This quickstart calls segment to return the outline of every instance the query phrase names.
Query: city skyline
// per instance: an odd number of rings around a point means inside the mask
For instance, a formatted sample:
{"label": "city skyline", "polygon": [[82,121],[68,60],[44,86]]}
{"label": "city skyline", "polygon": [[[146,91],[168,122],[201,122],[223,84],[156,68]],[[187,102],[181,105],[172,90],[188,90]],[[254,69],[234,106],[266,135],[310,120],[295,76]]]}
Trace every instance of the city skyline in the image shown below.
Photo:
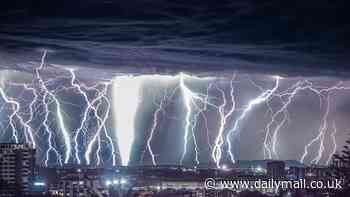
{"label": "city skyline", "polygon": [[274,160],[252,161],[239,161],[233,166],[224,166],[220,168],[204,166],[200,167],[174,165],[154,166],[130,166],[99,167],[75,165],[55,167],[49,167],[35,166],[35,149],[28,144],[0,143],[0,153],[2,160],[0,160],[0,196],[4,197],[21,196],[35,197],[54,196],[99,196],[107,197],[155,195],[172,196],[178,196],[189,195],[197,197],[204,196],[213,196],[217,197],[226,196],[234,197],[248,194],[263,196],[277,196],[282,194],[293,195],[303,194],[334,195],[344,184],[333,175],[335,168],[342,168],[348,165],[337,158],[332,159],[331,167],[317,166],[305,166],[295,161],[280,161]]}

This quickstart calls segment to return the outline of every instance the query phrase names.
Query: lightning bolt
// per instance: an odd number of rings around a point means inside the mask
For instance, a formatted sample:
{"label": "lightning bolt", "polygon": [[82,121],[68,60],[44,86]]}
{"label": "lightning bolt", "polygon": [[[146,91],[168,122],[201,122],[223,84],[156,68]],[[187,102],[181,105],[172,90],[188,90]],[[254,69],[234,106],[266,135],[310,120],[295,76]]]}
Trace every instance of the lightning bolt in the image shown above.
{"label": "lightning bolt", "polygon": [[[277,142],[278,136],[280,129],[284,126],[288,119],[288,112],[287,110],[283,110],[283,118],[281,122],[280,120],[280,123],[276,126],[274,132],[273,130],[272,141],[272,150],[274,157],[274,158],[278,159],[279,157],[277,151]],[[269,126],[271,126],[270,124]]]}
{"label": "lightning bolt", "polygon": [[[98,115],[98,111],[96,108],[92,107],[94,112],[94,114],[98,121],[97,132],[96,130],[95,134],[92,139],[89,143],[87,147],[87,149],[85,153],[85,159],[88,165],[90,165],[91,160],[90,157],[92,150],[93,145],[97,142],[96,141],[98,142],[98,149],[97,151],[98,153],[101,147],[100,140],[100,135],[102,130],[104,130],[104,132],[108,137],[107,138],[111,138],[110,137],[107,133],[105,125],[108,118],[109,118],[110,108],[110,104],[108,100],[105,95],[108,89],[109,83],[105,83],[104,91],[100,92],[100,96],[95,99],[91,102],[91,106],[92,105],[97,101],[101,99],[103,99],[106,101],[107,105],[105,114],[103,118],[102,118]],[[112,149],[113,161],[113,165],[115,165],[115,159],[114,154],[115,156],[114,150],[114,146]],[[96,157],[98,158],[97,165],[100,165],[100,156]],[[112,143],[110,139],[110,143]]]}
{"label": "lightning bolt", "polygon": [[231,136],[234,134],[238,134],[239,132],[239,125],[242,120],[244,120],[247,115],[255,106],[265,102],[273,96],[273,95],[277,90],[279,87],[280,78],[281,77],[277,76],[275,82],[275,86],[271,89],[265,91],[257,97],[250,101],[247,106],[240,115],[235,122],[232,129],[230,130],[226,136],[226,141],[228,145],[228,149],[227,152],[233,164],[235,161],[234,155],[231,150],[232,150],[231,140]]}
{"label": "lightning bolt", "polygon": [[28,125],[32,122],[34,115],[34,108],[35,104],[38,100],[38,95],[35,89],[35,88],[30,87],[25,84],[24,83],[24,87],[26,90],[30,90],[34,96],[34,97],[31,103],[30,101],[29,108],[29,117],[25,123],[24,121],[24,124],[28,130],[31,140],[32,138],[33,148],[36,148],[36,145],[35,140],[33,136],[33,131],[31,127]]}
{"label": "lightning bolt", "polygon": [[[109,134],[105,125],[103,125],[103,129],[105,136],[107,139],[111,148],[112,160],[112,165],[115,166],[116,164],[116,153],[117,155],[116,149],[114,145],[114,142],[112,138]],[[109,100],[105,97],[104,96],[105,100],[106,104],[107,102],[107,109],[106,116],[110,114],[110,109],[111,105]]]}
{"label": "lightning bolt", "polygon": [[[97,110],[93,110],[94,115],[97,120],[97,130],[99,130],[100,126],[102,126],[101,130],[102,129],[105,136],[106,137],[111,149],[112,165],[115,166],[116,164],[116,154],[117,154],[112,137],[109,134],[107,130],[105,122],[109,117],[111,105],[109,100],[107,96],[107,92],[109,88],[109,87],[112,83],[112,81],[108,81],[101,83],[91,87],[86,86],[85,84],[81,84],[81,88],[82,87],[88,91],[94,91],[98,93],[97,97],[93,100],[91,101],[91,105],[92,105],[98,101],[98,103],[95,108]],[[96,152],[97,162],[97,166],[100,165],[100,161],[101,161],[100,157],[99,152],[101,148],[101,136],[99,135],[97,136],[95,134],[92,141],[90,141],[88,147],[84,155],[85,155],[85,159],[88,164],[91,160],[89,155],[91,154],[92,150],[92,146],[95,142],[96,140],[93,139],[96,139],[97,137],[97,141],[98,148]],[[103,100],[106,104],[104,107],[106,108],[105,113],[105,117],[100,116],[98,113],[99,109],[103,102]],[[95,87],[100,85],[104,86],[103,87],[101,91],[99,89]]]}
{"label": "lightning bolt", "polygon": [[337,129],[335,121],[333,121],[333,132],[331,133],[331,137],[333,145],[333,148],[326,162],[326,165],[329,165],[331,161],[333,156],[336,152],[337,148],[336,137]]}
{"label": "lightning bolt", "polygon": [[199,149],[196,137],[195,130],[197,126],[199,115],[202,114],[203,111],[202,110],[198,110],[193,117],[191,121],[191,136],[193,141],[195,154],[195,159],[196,165],[199,165],[200,164],[199,155]]}
{"label": "lightning bolt", "polygon": [[[23,87],[23,89],[28,91],[32,92],[33,96],[33,98],[29,105],[29,116],[27,120],[25,122],[24,119],[19,113],[19,111],[21,108],[20,102],[14,100],[16,99],[5,96],[12,101],[16,103],[14,109],[17,109],[17,112],[15,116],[17,118],[24,129],[25,132],[26,142],[32,144],[33,148],[36,148],[36,144],[34,136],[34,132],[31,126],[30,125],[33,119],[35,110],[34,108],[35,104],[38,100],[38,96],[36,91],[35,88],[31,87],[28,85],[24,83],[23,84],[21,83],[19,84],[10,82],[9,85],[18,86]],[[29,139],[28,137],[29,134]]]}
{"label": "lightning bolt", "polygon": [[[308,149],[315,143],[319,141],[319,146],[318,151],[316,155],[311,161],[311,163],[313,163],[318,164],[322,158],[325,147],[324,146],[325,135],[328,128],[328,118],[330,111],[330,96],[331,92],[335,91],[344,90],[350,90],[350,87],[344,86],[340,81],[337,85],[329,87],[330,88],[319,87],[321,88],[318,92],[319,95],[322,95],[323,93],[327,93],[326,102],[326,109],[325,113],[322,118],[322,123],[318,131],[318,135],[313,138],[312,139],[304,148],[304,152],[300,159],[300,162],[304,162],[305,159],[308,154]],[[314,91],[318,90],[313,89]]]}
{"label": "lightning bolt", "polygon": [[48,163],[50,159],[50,153],[52,150],[55,154],[60,166],[62,166],[62,157],[55,147],[53,145],[53,141],[52,143],[53,137],[53,135],[51,130],[48,124],[49,120],[48,120],[50,112],[49,109],[49,104],[47,101],[48,94],[45,92],[42,99],[42,102],[44,106],[45,115],[44,118],[43,125],[45,129],[46,133],[48,133],[48,145],[49,147],[46,152],[46,158],[44,162],[45,166],[48,166]]}
{"label": "lightning bolt", "polygon": [[2,98],[5,102],[15,107],[13,107],[13,111],[9,116],[9,124],[11,128],[12,132],[12,136],[15,142],[15,143],[19,143],[19,138],[17,133],[18,133],[16,128],[15,125],[14,117],[16,117],[18,113],[19,109],[19,105],[16,101],[12,100],[10,100],[7,96],[5,92],[1,87],[0,90],[0,94]]}
{"label": "lightning bolt", "polygon": [[[192,138],[194,143],[195,159],[197,166],[199,163],[199,154],[198,147],[196,139],[194,132],[194,128],[196,127],[198,116],[199,114],[203,114],[203,111],[207,109],[207,105],[213,106],[213,107],[217,108],[219,107],[209,102],[208,101],[208,95],[204,95],[199,93],[196,93],[192,91],[186,86],[185,81],[185,77],[194,78],[194,77],[180,73],[179,76],[179,86],[181,90],[183,96],[183,100],[186,110],[185,120],[184,133],[183,140],[184,138],[183,152],[180,161],[181,166],[182,164],[187,152],[188,138],[190,132],[191,130]],[[193,107],[198,111],[194,114],[194,110],[191,108]],[[204,106],[202,107],[201,107],[196,103],[198,102]],[[193,113],[194,115],[194,119],[192,119],[192,117]]]}
{"label": "lightning bolt", "polygon": [[[318,164],[321,159],[325,148],[324,145],[324,141],[326,132],[328,128],[328,118],[330,110],[330,94],[328,94],[327,97],[326,108],[326,112],[323,118],[323,125],[320,129],[320,135],[315,138],[312,140],[310,144],[313,144],[313,141],[319,139],[320,141],[320,145],[319,150],[317,156],[310,162]],[[320,139],[319,137],[320,136]]]}
{"label": "lightning bolt", "polygon": [[[272,115],[271,120],[267,125],[265,129],[266,133],[265,135],[264,146],[264,158],[273,159],[272,154],[276,158],[278,158],[277,148],[278,134],[280,130],[288,119],[288,113],[287,109],[293,100],[293,99],[297,94],[300,91],[307,88],[311,88],[312,87],[307,84],[306,86],[303,81],[299,81],[291,88],[294,89],[290,94],[290,92],[277,95],[280,99],[282,103],[282,107],[278,110]],[[276,126],[274,131],[273,132],[271,142],[269,142],[270,133],[270,129],[273,123],[277,121],[277,117],[282,113],[283,113],[283,118],[281,122]],[[288,96],[286,102],[283,101],[283,96]],[[272,148],[269,147],[272,146]]]}
{"label": "lightning bolt", "polygon": [[[287,109],[297,94],[299,92],[303,90],[309,90],[313,92],[320,97],[320,102],[321,100],[321,93],[313,87],[311,82],[304,80],[306,81],[299,81],[292,86],[291,88],[276,95],[280,99],[282,103],[282,107],[280,109],[273,113],[271,120],[267,125],[265,129],[264,152],[264,158],[266,159],[279,158],[277,151],[278,135],[280,129],[284,126],[288,119],[288,113]],[[270,127],[271,129],[273,122],[277,122],[277,118],[283,113],[283,117],[281,121],[277,125],[272,133],[273,133],[271,139],[270,138]],[[287,99],[285,102],[283,98],[287,95]]]}
{"label": "lightning bolt", "polygon": [[161,101],[158,108],[157,109],[154,113],[153,118],[153,122],[148,139],[147,140],[147,148],[151,157],[152,163],[155,167],[157,164],[154,153],[153,152],[151,145],[152,140],[154,136],[154,134],[158,124],[158,118],[159,114],[164,108],[165,103],[166,99],[166,95],[165,94]]}
{"label": "lightning bolt", "polygon": [[[90,164],[90,155],[92,147],[96,140],[97,139],[99,139],[100,132],[105,124],[105,122],[108,117],[108,116],[102,120],[98,114],[97,111],[96,107],[93,105],[102,98],[103,94],[100,94],[100,96],[94,99],[90,102],[88,95],[76,81],[76,75],[74,71],[74,69],[68,69],[71,75],[71,86],[76,88],[76,89],[79,93],[83,97],[86,104],[86,105],[79,127],[76,129],[74,137],[74,141],[75,147],[74,145],[75,153],[75,158],[78,164],[82,164],[79,155],[79,144],[78,139],[80,135],[80,134],[84,128],[85,123],[86,124],[89,112],[92,110],[95,116],[98,120],[98,130],[89,144],[87,150],[85,154],[85,159],[88,165]],[[108,87],[107,85],[106,88]]]}
{"label": "lightning bolt", "polygon": [[85,101],[86,105],[85,109],[83,113],[82,119],[80,121],[80,126],[76,129],[74,137],[74,144],[75,154],[75,158],[78,164],[81,164],[81,161],[79,155],[79,144],[78,139],[83,128],[87,120],[88,113],[91,107],[95,112],[96,110],[92,105],[88,98],[88,96],[81,88],[79,84],[75,82],[76,80],[76,76],[74,70],[75,69],[68,69],[71,75],[71,86],[75,87],[78,91],[83,97]]}
{"label": "lightning bolt", "polygon": [[[42,101],[45,107],[46,114],[44,123],[45,122],[44,126],[49,135],[48,144],[49,142],[49,147],[50,147],[47,152],[47,158],[45,162],[46,166],[47,165],[48,159],[48,155],[50,150],[54,150],[57,155],[59,155],[57,150],[54,149],[52,145],[51,138],[52,140],[52,133],[47,123],[48,119],[49,110],[48,108],[48,104],[46,100],[48,98],[52,99],[56,106],[56,115],[58,119],[58,123],[61,131],[62,133],[66,151],[65,153],[64,162],[66,164],[68,163],[71,155],[71,149],[72,151],[70,136],[66,128],[66,126],[63,119],[63,115],[60,102],[58,100],[54,94],[46,87],[45,83],[40,74],[40,71],[44,69],[43,68],[45,63],[45,60],[47,53],[46,49],[41,59],[41,63],[39,67],[35,68],[36,77],[38,81],[42,91],[44,91],[44,95]],[[60,158],[60,156],[57,157]]]}
{"label": "lightning bolt", "polygon": [[180,78],[180,86],[182,90],[184,102],[187,112],[185,118],[185,122],[186,122],[185,126],[184,140],[184,145],[183,149],[184,149],[180,162],[181,166],[187,151],[187,145],[188,135],[191,124],[191,115],[192,111],[191,102],[192,93],[191,92],[184,83],[184,77],[181,73]]}
{"label": "lightning bolt", "polygon": [[[21,107],[20,103],[15,100],[15,99],[8,96],[3,89],[3,88],[0,87],[0,95],[4,101],[12,106],[12,110],[13,110],[9,117],[9,125],[12,131],[12,136],[17,144],[19,141],[18,132],[15,123],[16,123],[15,118],[19,120],[19,122],[24,129],[24,133],[25,137],[27,143],[29,143],[34,147],[32,148],[36,148],[36,143],[33,135],[33,131],[30,125],[28,124],[31,122],[33,113],[33,107],[31,102],[30,107],[30,117],[26,120],[28,121],[24,121],[24,118],[20,115],[19,110],[20,112]],[[26,85],[22,85],[28,90],[29,89]]]}
{"label": "lightning bolt", "polygon": [[[88,165],[90,164],[91,158],[87,155],[89,155],[89,151],[88,150],[91,150],[94,143],[97,143],[96,156],[96,165],[99,166],[100,166],[103,161],[103,160],[100,155],[101,153],[101,136],[100,134],[102,129],[105,124],[106,123],[102,121],[104,120],[99,119],[97,122],[97,131],[92,139],[88,145],[88,147],[86,152],[85,153],[85,159]],[[98,110],[99,110],[102,103],[101,99],[96,106],[96,112],[94,112],[95,116],[98,117]],[[106,120],[109,118],[107,116]],[[101,127],[101,123],[103,124]],[[109,113],[109,111],[106,112]],[[101,128],[101,129],[98,128],[102,127]],[[107,114],[105,115],[108,116]]]}
{"label": "lightning bolt", "polygon": [[231,81],[230,86],[231,107],[227,113],[225,113],[225,109],[227,104],[226,96],[224,91],[218,88],[218,89],[221,93],[223,101],[223,102],[219,107],[218,109],[220,118],[220,125],[217,137],[216,138],[214,147],[212,153],[212,158],[216,164],[217,168],[221,168],[220,163],[222,155],[222,146],[224,143],[224,138],[223,136],[226,125],[228,118],[232,115],[235,110],[235,106],[236,104],[235,100],[234,93],[233,81],[235,77],[235,74]]}
{"label": "lightning bolt", "polygon": [[320,147],[316,156],[314,159],[312,159],[311,163],[319,163],[319,162],[322,157],[322,156],[324,149],[324,141],[325,133],[328,127],[328,118],[330,110],[330,94],[328,94],[327,97],[326,107],[326,111],[322,119],[322,123],[319,129],[318,134],[315,138],[314,138],[306,145],[304,149],[304,153],[299,161],[303,163],[308,153],[308,149],[315,143],[318,141],[320,141]]}

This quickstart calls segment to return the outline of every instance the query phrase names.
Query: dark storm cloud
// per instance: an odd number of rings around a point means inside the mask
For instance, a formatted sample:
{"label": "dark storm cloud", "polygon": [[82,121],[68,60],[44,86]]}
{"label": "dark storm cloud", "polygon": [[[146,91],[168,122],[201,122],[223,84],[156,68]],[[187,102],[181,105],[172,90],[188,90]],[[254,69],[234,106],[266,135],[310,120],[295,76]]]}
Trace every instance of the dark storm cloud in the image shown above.
{"label": "dark storm cloud", "polygon": [[[222,34],[202,33],[211,30],[192,21],[175,21],[167,20],[158,22],[140,21],[116,21],[112,20],[108,22],[100,20],[53,20],[47,19],[23,24],[2,24],[3,31],[0,35],[2,60],[1,67],[18,68],[18,64],[27,62],[40,60],[43,49],[49,49],[48,61],[53,64],[72,65],[102,69],[115,70],[115,72],[150,73],[175,73],[181,71],[204,73],[221,73],[238,69],[250,72],[258,72],[288,75],[325,75],[348,76],[347,59],[342,53],[337,54],[328,52],[313,52],[305,51],[306,42],[294,44],[277,41],[269,43],[260,43],[235,41],[228,41]],[[201,35],[196,36],[196,32]]]}
{"label": "dark storm cloud", "polygon": [[40,59],[42,49],[51,49],[48,59],[50,63],[82,66],[118,72],[146,73],[175,73],[181,71],[204,73],[217,73],[240,69],[249,72],[259,72],[286,75],[329,75],[345,77],[349,76],[348,40],[349,26],[346,20],[347,16],[346,1],[286,1],[282,4],[278,1],[222,1],[218,2],[198,0],[182,1],[154,0],[108,1],[81,0],[71,1],[60,0],[50,1],[25,1],[16,0],[3,2],[4,15],[11,19],[3,21],[0,26],[0,53],[2,57],[2,67],[19,68],[17,64]]}

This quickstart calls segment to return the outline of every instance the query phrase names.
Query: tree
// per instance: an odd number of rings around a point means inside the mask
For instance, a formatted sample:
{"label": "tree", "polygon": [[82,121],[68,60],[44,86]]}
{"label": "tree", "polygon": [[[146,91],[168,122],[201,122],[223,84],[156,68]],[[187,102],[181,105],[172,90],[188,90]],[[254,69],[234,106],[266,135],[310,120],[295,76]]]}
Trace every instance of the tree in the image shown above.
{"label": "tree", "polygon": [[350,140],[346,140],[346,145],[344,145],[343,149],[340,154],[335,154],[333,157],[332,167],[334,170],[334,174],[335,178],[342,180],[342,189],[335,192],[335,195],[340,197],[341,196],[350,196]]}

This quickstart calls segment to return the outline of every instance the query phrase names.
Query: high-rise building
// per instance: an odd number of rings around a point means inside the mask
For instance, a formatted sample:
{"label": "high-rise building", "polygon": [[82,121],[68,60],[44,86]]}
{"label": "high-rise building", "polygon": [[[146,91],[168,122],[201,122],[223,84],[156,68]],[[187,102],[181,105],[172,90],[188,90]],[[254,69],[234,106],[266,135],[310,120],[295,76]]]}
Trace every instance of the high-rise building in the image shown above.
{"label": "high-rise building", "polygon": [[3,144],[0,144],[0,191],[0,197],[4,197],[23,196],[27,195],[30,189],[31,185],[31,179],[34,175],[35,159],[35,149],[31,145],[27,144],[22,144],[7,143]]}
{"label": "high-rise building", "polygon": [[288,172],[288,176],[293,179],[297,180],[302,179],[305,177],[306,172],[306,168],[302,167],[299,167],[293,166],[289,168]]}
{"label": "high-rise building", "polygon": [[285,162],[281,161],[272,161],[267,163],[267,175],[272,178],[279,179],[284,178],[286,174],[285,171]]}
{"label": "high-rise building", "polygon": [[89,168],[81,168],[78,167],[74,168],[67,168],[57,169],[57,177],[54,183],[49,184],[49,190],[50,196],[57,197],[65,196],[74,197],[97,196],[110,196],[108,191],[108,187],[106,186],[105,181],[103,170],[99,169]]}

